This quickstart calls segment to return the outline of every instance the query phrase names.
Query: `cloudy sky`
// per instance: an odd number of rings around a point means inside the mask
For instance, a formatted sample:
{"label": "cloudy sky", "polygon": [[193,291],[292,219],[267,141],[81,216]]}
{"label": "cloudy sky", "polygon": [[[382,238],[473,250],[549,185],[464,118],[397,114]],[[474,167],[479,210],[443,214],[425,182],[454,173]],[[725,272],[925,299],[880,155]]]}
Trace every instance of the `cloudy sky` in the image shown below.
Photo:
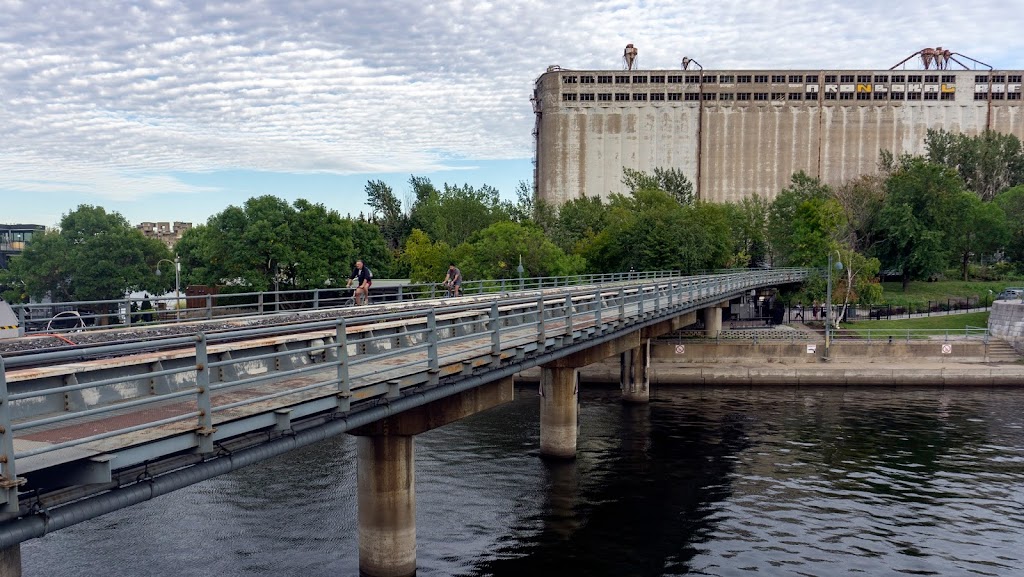
{"label": "cloudy sky", "polygon": [[1003,69],[1024,69],[1024,0],[925,1],[671,0],[574,2],[530,0],[479,1],[351,0],[192,2],[175,0],[111,1],[0,0],[0,223],[52,224],[80,204],[97,204],[119,212],[132,222],[181,220],[199,223],[228,206],[262,194],[320,202],[345,214],[363,211],[367,179],[385,179],[404,198],[409,174],[428,176],[436,183],[492,184],[512,199],[517,181],[530,179],[533,122],[529,98],[535,78],[553,63],[566,68],[620,68],[623,46],[630,41],[638,47],[640,68],[677,68],[684,54],[697,59],[707,68],[888,68],[922,47],[941,45]]}

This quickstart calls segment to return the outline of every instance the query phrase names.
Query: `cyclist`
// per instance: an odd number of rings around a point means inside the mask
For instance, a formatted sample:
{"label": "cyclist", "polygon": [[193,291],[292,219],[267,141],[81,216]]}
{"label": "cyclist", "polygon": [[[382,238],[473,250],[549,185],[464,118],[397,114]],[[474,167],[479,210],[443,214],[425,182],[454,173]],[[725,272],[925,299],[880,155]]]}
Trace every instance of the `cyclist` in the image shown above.
{"label": "cyclist", "polygon": [[356,288],[353,294],[353,298],[356,305],[368,303],[368,292],[372,284],[373,275],[369,268],[365,265],[361,259],[356,261],[355,266],[351,275],[346,284],[346,288],[350,287],[353,281],[356,281]]}
{"label": "cyclist", "polygon": [[446,276],[442,284],[447,288],[453,297],[458,297],[461,289],[462,279],[461,271],[456,267],[454,263],[450,263]]}

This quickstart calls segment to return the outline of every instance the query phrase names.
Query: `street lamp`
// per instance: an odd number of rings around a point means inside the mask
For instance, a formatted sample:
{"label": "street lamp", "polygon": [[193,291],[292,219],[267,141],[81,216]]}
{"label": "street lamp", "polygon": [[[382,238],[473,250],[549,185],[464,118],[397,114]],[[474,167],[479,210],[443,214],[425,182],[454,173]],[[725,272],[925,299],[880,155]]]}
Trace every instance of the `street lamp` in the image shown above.
{"label": "street lamp", "polygon": [[[830,347],[831,343],[832,309],[832,295],[831,297],[833,261],[831,251],[828,255],[827,278],[827,293],[825,307],[825,344],[824,359],[829,360]],[[843,265],[838,250],[834,251],[839,258],[834,265],[836,270],[843,270]]]}
{"label": "street lamp", "polygon": [[157,277],[161,276],[160,264],[163,262],[167,262],[174,265],[175,269],[175,300],[176,322],[180,320],[180,274],[181,268],[180,257],[176,254],[173,262],[168,259],[160,259],[157,264],[155,273]]}

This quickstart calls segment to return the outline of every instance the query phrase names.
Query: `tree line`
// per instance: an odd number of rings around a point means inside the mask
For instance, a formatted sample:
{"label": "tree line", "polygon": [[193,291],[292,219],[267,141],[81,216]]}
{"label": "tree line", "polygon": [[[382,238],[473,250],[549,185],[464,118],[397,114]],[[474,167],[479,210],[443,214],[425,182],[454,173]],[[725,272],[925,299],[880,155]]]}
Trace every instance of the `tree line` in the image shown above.
{"label": "tree line", "polygon": [[[173,274],[155,275],[160,259],[182,258],[182,284],[226,285],[241,290],[307,289],[343,285],[355,259],[362,258],[378,277],[408,278],[415,282],[439,281],[451,261],[461,268],[466,278],[516,278],[522,263],[524,277],[674,268],[688,274],[717,268],[823,266],[830,254],[844,263],[837,295],[869,302],[880,298],[879,274],[895,276],[907,283],[953,269],[966,279],[984,261],[989,271],[1024,272],[1024,155],[1017,137],[989,132],[973,137],[941,131],[928,131],[923,156],[896,156],[881,150],[878,172],[832,187],[801,172],[771,201],[755,195],[733,203],[708,203],[695,198],[692,184],[679,169],[660,167],[649,173],[624,168],[625,194],[577,198],[557,207],[535,200],[530,185],[520,181],[514,201],[504,200],[493,186],[435,185],[426,177],[411,176],[403,199],[384,181],[368,180],[364,189],[370,213],[352,217],[302,199],[291,203],[273,196],[252,197],[241,206],[230,206],[184,234],[172,252],[158,241],[145,238],[121,216],[87,204],[63,216],[59,228],[37,237],[0,277],[6,299],[18,301],[50,295],[55,300],[115,299],[131,291],[165,292],[173,287]],[[812,281],[805,288],[806,298],[824,300],[824,283]]]}

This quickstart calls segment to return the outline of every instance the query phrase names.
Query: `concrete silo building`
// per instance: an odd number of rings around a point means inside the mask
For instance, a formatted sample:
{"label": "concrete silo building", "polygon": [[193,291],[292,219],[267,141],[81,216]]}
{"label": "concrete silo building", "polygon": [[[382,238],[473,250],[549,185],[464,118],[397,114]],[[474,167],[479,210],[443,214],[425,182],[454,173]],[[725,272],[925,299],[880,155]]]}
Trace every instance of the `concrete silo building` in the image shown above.
{"label": "concrete silo building", "polygon": [[876,171],[880,148],[899,153],[923,153],[926,130],[934,128],[974,135],[988,128],[1024,139],[1024,101],[1022,97],[1022,71],[954,70],[948,66],[970,59],[948,51],[927,49],[918,53],[926,69],[854,70],[694,70],[698,63],[685,58],[681,70],[636,70],[630,57],[622,70],[569,70],[554,66],[537,79],[533,101],[536,118],[535,182],[537,198],[557,204],[586,195],[608,197],[612,192],[625,192],[621,183],[623,166],[648,172],[657,167],[681,169],[693,182],[700,199],[719,202],[733,201],[756,194],[772,199],[788,184],[792,173],[802,170],[833,185]]}

